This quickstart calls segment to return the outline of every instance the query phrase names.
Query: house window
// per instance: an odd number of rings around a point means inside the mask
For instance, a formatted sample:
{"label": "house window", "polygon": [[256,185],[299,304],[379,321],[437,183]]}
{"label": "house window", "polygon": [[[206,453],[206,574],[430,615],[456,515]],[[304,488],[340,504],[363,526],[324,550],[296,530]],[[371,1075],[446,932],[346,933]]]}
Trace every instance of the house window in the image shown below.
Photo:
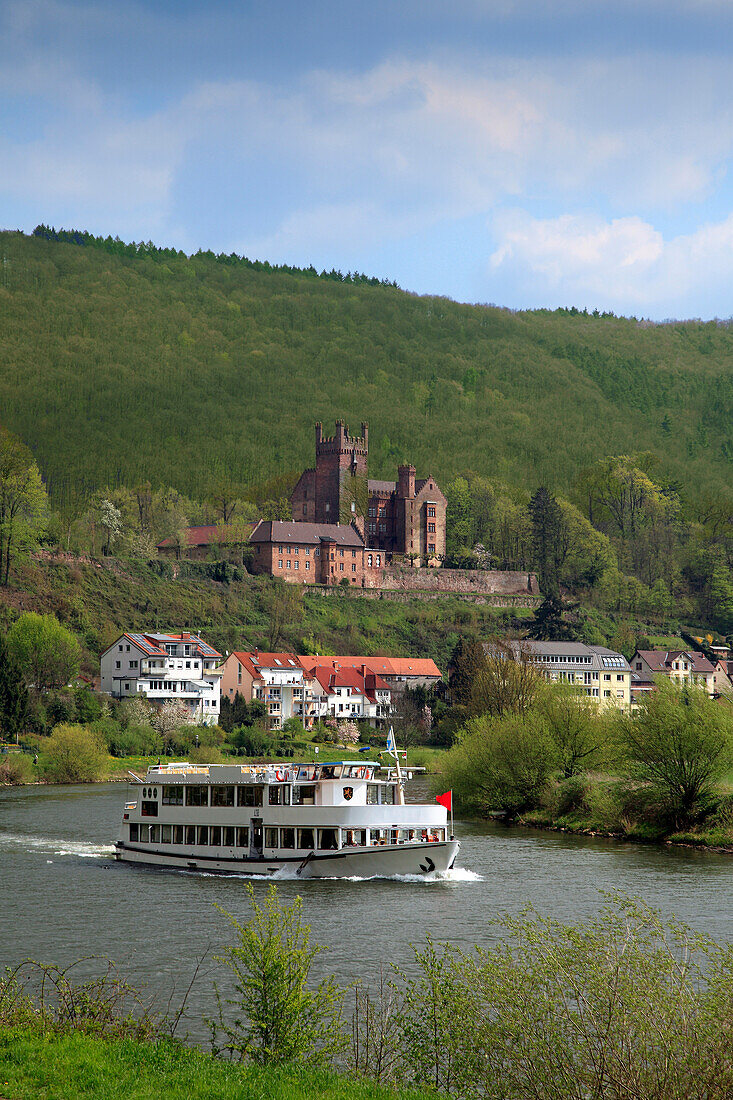
{"label": "house window", "polygon": [[129,663],[131,669],[137,669],[138,667],[138,662],[136,659],[135,661],[131,660]]}
{"label": "house window", "polygon": [[381,555],[377,553],[375,561],[376,566],[381,566]]}
{"label": "house window", "polygon": [[310,564],[312,564],[308,561],[306,561],[305,564],[305,568],[306,570],[310,570]]}
{"label": "house window", "polygon": [[351,550],[352,558],[355,558],[356,556],[356,550]]}
{"label": "house window", "polygon": [[436,529],[436,527],[435,523],[429,523],[428,526],[428,532],[431,533],[435,533]]}
{"label": "house window", "polygon": [[314,551],[314,556],[320,556],[320,550],[319,548],[315,548]]}
{"label": "house window", "polygon": [[434,543],[428,545],[428,552],[432,554],[436,553],[436,547]]}
{"label": "house window", "polygon": [[310,548],[306,547],[305,550],[305,554],[306,556],[310,556]]}
{"label": "house window", "polygon": [[344,555],[344,550],[342,549],[339,550],[339,554],[342,558]]}
{"label": "house window", "polygon": [[305,516],[307,513],[307,505],[305,502],[303,505],[303,515]]}
{"label": "house window", "polygon": [[373,563],[372,556],[372,554],[369,554],[367,558],[367,565],[371,567]]}
{"label": "house window", "polygon": [[297,547],[296,546],[293,550],[293,554],[296,555],[300,554],[299,553],[299,548]]}
{"label": "house window", "polygon": [[278,566],[281,570],[283,567],[283,560],[281,559],[279,560],[278,561]]}
{"label": "house window", "polygon": [[330,502],[326,502],[325,505],[325,512],[328,513],[330,512]]}
{"label": "house window", "polygon": [[357,571],[357,567],[355,563],[353,563],[351,567],[352,572],[356,572]]}
{"label": "house window", "polygon": [[121,667],[121,663],[120,661],[116,661],[115,663],[115,667],[116,669],[120,669]]}
{"label": "house window", "polygon": [[290,560],[287,560],[286,565],[286,567],[288,570],[292,568],[292,564]]}
{"label": "house window", "polygon": [[344,571],[344,563],[342,562],[343,563],[339,563],[339,571]]}
{"label": "house window", "polygon": [[428,517],[433,518],[436,516],[436,511],[434,506],[429,506],[427,510],[427,513]]}
{"label": "house window", "polygon": [[295,571],[299,569],[299,561],[296,560],[294,564]]}

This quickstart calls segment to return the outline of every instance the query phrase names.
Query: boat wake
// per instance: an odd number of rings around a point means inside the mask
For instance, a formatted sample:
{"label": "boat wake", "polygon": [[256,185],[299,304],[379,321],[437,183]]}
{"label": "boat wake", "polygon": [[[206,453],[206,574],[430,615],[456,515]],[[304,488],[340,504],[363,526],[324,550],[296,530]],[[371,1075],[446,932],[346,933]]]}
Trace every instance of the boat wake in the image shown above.
{"label": "boat wake", "polygon": [[41,854],[60,856],[71,856],[83,858],[102,858],[111,856],[115,852],[112,844],[102,845],[85,842],[69,840],[65,838],[41,837],[29,835],[21,835],[9,833],[0,833],[0,850],[21,849],[25,851],[35,851]]}

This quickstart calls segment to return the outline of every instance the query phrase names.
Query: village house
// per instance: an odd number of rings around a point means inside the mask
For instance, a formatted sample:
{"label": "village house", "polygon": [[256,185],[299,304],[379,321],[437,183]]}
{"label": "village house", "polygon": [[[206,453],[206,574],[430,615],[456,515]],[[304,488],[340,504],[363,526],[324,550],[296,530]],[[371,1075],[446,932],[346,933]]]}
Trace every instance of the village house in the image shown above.
{"label": "village house", "polygon": [[384,555],[379,552],[365,553],[364,541],[355,526],[338,524],[307,522],[261,521],[252,533],[250,540],[254,550],[252,569],[253,573],[265,573],[292,583],[331,585],[343,583],[365,587],[367,572],[381,567]]}
{"label": "village house", "polygon": [[349,656],[303,656],[299,658],[305,669],[313,670],[317,665],[342,668],[354,667],[363,668],[380,677],[389,687],[393,695],[408,688],[413,689],[418,686],[431,688],[441,681],[442,674],[433,660],[426,658],[405,658]]}
{"label": "village house", "polygon": [[702,653],[682,650],[637,650],[631,661],[632,670],[639,678],[639,693],[652,687],[656,676],[663,675],[678,685],[687,684],[703,688],[711,698],[716,694],[715,675],[715,668]]}
{"label": "village house", "polygon": [[228,655],[223,667],[222,693],[232,701],[238,693],[248,702],[259,700],[266,705],[268,730],[279,730],[289,718],[297,718],[306,729],[312,729],[315,720],[330,718],[381,721],[389,716],[391,709],[391,690],[389,684],[367,666],[363,657],[360,664],[340,666],[337,658],[301,657],[293,653],[267,653],[236,651]]}
{"label": "village house", "polygon": [[631,705],[631,668],[623,655],[605,647],[576,642],[523,640],[508,643],[518,657],[524,651],[541,671],[544,677],[551,683],[566,683],[577,688],[587,696],[598,701],[601,706],[614,705],[628,710]]}
{"label": "village house", "polygon": [[120,636],[100,657],[101,691],[120,699],[142,695],[157,706],[172,702],[182,703],[188,709],[190,721],[217,725],[220,711],[221,654],[197,635],[186,632],[156,632],[134,633],[128,632]]}

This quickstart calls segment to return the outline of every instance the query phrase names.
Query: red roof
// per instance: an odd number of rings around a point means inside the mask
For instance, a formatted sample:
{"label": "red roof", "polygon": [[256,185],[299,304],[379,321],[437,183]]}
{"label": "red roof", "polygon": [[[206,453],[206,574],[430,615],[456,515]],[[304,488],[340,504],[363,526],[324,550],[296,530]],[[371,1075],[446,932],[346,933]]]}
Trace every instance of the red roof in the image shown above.
{"label": "red roof", "polygon": [[[185,529],[185,540],[188,547],[231,543],[246,543],[256,524],[255,521],[242,526],[224,525],[215,524],[189,527]],[[178,545],[178,540],[173,537],[168,537],[157,544],[157,548],[171,548]]]}
{"label": "red roof", "polygon": [[300,656],[300,660],[304,668],[312,669],[319,665],[326,666],[354,667],[359,668],[363,666],[370,672],[383,677],[423,677],[441,679],[441,673],[433,659],[415,658],[401,658],[350,656]]}
{"label": "red roof", "polygon": [[641,657],[651,669],[662,672],[671,667],[673,662],[681,658],[688,658],[692,667],[692,671],[709,673],[714,671],[713,665],[701,653],[691,650],[657,651],[638,650],[637,655]]}

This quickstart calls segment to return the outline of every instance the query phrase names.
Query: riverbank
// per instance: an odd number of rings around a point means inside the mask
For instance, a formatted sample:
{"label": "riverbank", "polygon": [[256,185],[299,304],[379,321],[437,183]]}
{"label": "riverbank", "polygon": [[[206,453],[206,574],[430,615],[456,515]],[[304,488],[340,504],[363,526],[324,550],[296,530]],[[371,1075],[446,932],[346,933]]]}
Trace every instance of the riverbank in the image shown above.
{"label": "riverbank", "polygon": [[292,1067],[268,1068],[230,1063],[189,1047],[163,1041],[108,1040],[79,1033],[59,1036],[28,1031],[5,1031],[0,1040],[0,1096],[6,1100],[136,1100],[264,1100],[428,1100],[425,1093],[386,1090],[370,1082],[352,1082],[333,1073]]}

